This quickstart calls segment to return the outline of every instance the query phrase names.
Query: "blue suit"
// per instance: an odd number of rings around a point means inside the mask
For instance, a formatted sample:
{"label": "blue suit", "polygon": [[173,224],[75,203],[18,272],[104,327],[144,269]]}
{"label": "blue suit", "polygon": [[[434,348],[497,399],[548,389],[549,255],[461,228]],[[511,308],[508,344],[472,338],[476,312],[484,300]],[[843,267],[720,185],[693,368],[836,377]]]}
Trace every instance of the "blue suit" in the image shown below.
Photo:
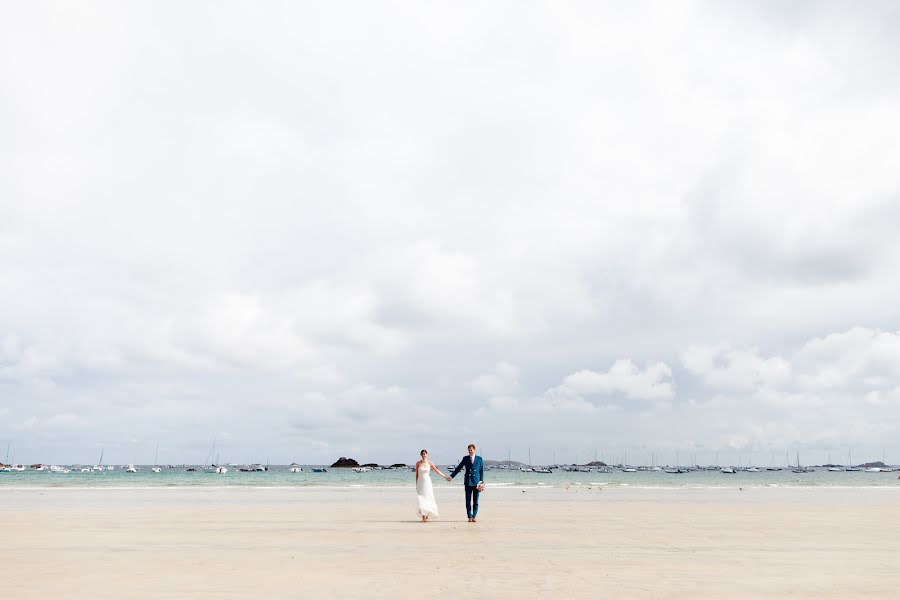
{"label": "blue suit", "polygon": [[473,460],[470,456],[466,455],[449,476],[454,479],[461,469],[465,468],[465,475],[464,479],[465,487],[466,507],[468,518],[476,518],[479,506],[479,498],[480,492],[475,488],[478,484],[484,481],[484,466],[482,457],[476,455]]}

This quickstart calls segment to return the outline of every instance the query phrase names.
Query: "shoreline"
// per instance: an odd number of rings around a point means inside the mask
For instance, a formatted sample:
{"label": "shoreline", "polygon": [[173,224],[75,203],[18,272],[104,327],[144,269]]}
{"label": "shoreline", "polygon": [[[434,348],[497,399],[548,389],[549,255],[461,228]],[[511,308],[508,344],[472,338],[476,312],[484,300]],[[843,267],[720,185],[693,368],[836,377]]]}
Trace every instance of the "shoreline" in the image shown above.
{"label": "shoreline", "polygon": [[[5,492],[50,491],[63,490],[82,491],[101,490],[106,491],[145,490],[303,490],[415,490],[415,483],[376,483],[366,484],[348,483],[344,484],[296,483],[288,485],[278,483],[268,484],[253,482],[212,485],[173,483],[158,483],[150,485],[95,485],[62,483],[47,485],[0,485],[0,494]],[[900,484],[883,483],[878,485],[816,484],[767,483],[751,482],[741,484],[717,485],[686,484],[682,485],[649,484],[637,484],[614,482],[569,482],[526,484],[502,482],[488,485],[489,490],[524,489],[531,490],[573,488],[588,488],[675,491],[704,490],[716,491],[751,490],[891,490],[900,491]],[[448,489],[442,485],[440,489]]]}

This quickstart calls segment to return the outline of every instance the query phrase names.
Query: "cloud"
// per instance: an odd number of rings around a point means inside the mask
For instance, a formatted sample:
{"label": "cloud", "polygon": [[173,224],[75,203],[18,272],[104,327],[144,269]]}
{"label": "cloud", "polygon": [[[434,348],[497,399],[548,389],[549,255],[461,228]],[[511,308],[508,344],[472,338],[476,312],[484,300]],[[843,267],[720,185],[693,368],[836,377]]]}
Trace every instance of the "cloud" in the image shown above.
{"label": "cloud", "polygon": [[563,381],[563,386],[577,393],[585,395],[609,395],[622,392],[627,398],[647,399],[670,398],[674,396],[674,388],[671,380],[672,370],[664,363],[651,363],[642,371],[631,360],[619,359],[605,372],[582,370],[567,376]]}
{"label": "cloud", "polygon": [[599,409],[617,409],[610,403],[600,404],[591,397],[621,394],[628,398],[646,400],[673,398],[674,392],[670,369],[665,363],[651,363],[642,371],[631,360],[619,359],[605,372],[583,370],[566,376],[560,384],[541,393],[530,397],[517,395],[519,368],[505,363],[498,364],[495,372],[479,376],[473,382],[473,387],[487,398],[483,407],[479,408],[479,414],[496,413],[514,413],[571,414],[595,412]]}
{"label": "cloud", "polygon": [[472,388],[483,395],[490,396],[503,396],[515,393],[519,387],[518,377],[520,372],[518,367],[505,362],[501,362],[496,365],[494,372],[481,375],[474,379],[471,383]]}
{"label": "cloud", "polygon": [[542,394],[530,397],[502,396],[495,396],[487,399],[484,406],[476,410],[476,414],[481,416],[493,414],[508,415],[512,414],[531,415],[545,415],[549,417],[564,415],[581,414],[590,414],[598,411],[598,406],[589,401],[579,394],[568,388],[561,386],[546,391]]}
{"label": "cloud", "polygon": [[758,387],[773,387],[791,380],[791,364],[780,357],[761,358],[757,349],[733,349],[726,345],[710,346],[692,345],[681,354],[682,365],[691,372],[702,377],[708,387],[723,389],[754,389]]}
{"label": "cloud", "polygon": [[799,370],[798,385],[808,389],[823,389],[849,387],[856,389],[863,387],[889,387],[900,378],[900,332],[888,332],[862,327],[855,327],[847,331],[835,333],[807,341],[794,358]]}
{"label": "cloud", "polygon": [[[133,459],[132,441],[162,437],[193,459],[216,431],[230,431],[229,455],[255,455],[263,443],[283,459],[327,460],[339,448],[367,448],[387,461],[429,436],[449,448],[464,434],[558,444],[668,444],[789,443],[828,439],[888,445],[899,420],[890,396],[897,385],[896,267],[900,257],[897,158],[896,8],[884,3],[779,5],[660,4],[653,10],[592,3],[527,6],[512,21],[503,5],[458,10],[434,4],[419,12],[360,2],[350,10],[267,5],[220,9],[212,22],[203,8],[125,5],[106,11],[25,2],[0,17],[0,161],[0,282],[0,437],[15,437],[14,425],[75,413],[88,425],[53,434],[33,429],[34,461],[93,460],[97,440]],[[767,426],[789,418],[794,428]]]}

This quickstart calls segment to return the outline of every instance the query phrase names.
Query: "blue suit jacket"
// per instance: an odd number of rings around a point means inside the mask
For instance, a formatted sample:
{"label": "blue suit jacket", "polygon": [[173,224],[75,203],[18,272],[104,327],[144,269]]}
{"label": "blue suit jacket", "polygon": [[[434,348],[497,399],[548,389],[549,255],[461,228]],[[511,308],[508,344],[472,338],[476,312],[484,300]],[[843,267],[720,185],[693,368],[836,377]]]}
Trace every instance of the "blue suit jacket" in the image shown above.
{"label": "blue suit jacket", "polygon": [[449,476],[453,479],[464,466],[465,474],[464,482],[466,486],[473,487],[479,483],[484,481],[484,467],[482,457],[476,455],[473,461],[467,454]]}

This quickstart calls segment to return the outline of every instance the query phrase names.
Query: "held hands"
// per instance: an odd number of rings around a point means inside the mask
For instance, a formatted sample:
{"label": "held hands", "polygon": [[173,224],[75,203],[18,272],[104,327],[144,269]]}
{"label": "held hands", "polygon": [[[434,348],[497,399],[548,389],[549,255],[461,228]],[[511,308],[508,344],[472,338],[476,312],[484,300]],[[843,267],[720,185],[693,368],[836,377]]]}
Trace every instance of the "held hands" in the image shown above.
{"label": "held hands", "polygon": [[446,481],[450,482],[451,480],[452,482],[452,477],[448,476],[445,476]]}

